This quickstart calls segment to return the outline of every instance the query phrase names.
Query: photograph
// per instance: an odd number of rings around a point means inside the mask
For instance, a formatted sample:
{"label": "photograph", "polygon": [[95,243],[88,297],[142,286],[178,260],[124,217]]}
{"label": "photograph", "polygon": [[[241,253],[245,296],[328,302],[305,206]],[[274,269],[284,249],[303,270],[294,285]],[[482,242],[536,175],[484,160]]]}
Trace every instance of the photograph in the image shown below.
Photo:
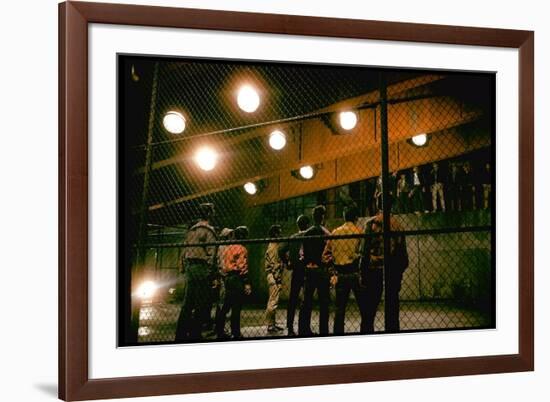
{"label": "photograph", "polygon": [[258,340],[283,342],[289,339],[466,330],[496,329],[496,144],[496,73],[489,72],[211,58],[119,53],[117,57],[117,297],[117,342],[119,347],[170,344]]}

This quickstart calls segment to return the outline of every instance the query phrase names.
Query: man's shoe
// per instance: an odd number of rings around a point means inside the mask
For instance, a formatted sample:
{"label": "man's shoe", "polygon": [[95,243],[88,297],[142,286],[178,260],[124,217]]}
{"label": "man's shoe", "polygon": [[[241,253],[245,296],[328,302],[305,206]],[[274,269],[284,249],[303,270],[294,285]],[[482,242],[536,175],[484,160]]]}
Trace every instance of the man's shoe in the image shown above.
{"label": "man's shoe", "polygon": [[289,336],[293,336],[292,337],[296,336],[296,334],[293,329],[289,328],[287,332],[288,337]]}
{"label": "man's shoe", "polygon": [[267,332],[270,333],[277,333],[281,331],[283,329],[274,325],[270,325],[269,327],[268,325]]}
{"label": "man's shoe", "polygon": [[223,334],[218,334],[217,337],[218,340],[228,340],[232,338],[229,334],[224,332]]}

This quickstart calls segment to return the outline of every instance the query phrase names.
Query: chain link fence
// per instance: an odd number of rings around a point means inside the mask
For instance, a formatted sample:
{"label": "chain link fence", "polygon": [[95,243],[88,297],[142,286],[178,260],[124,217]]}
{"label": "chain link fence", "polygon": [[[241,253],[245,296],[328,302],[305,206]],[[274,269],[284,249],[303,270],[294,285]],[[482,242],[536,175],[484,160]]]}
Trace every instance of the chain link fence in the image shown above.
{"label": "chain link fence", "polygon": [[493,74],[380,69],[361,67],[119,56],[120,207],[120,315],[119,340],[121,345],[311,336],[480,328],[495,327],[494,203],[494,78]]}

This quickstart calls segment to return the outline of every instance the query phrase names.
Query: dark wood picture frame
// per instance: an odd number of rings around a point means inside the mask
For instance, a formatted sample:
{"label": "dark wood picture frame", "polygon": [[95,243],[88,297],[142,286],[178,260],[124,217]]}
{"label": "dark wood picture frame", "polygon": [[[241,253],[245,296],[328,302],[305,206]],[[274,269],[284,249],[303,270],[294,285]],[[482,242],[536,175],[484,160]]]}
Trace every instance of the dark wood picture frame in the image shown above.
{"label": "dark wood picture frame", "polygon": [[[77,400],[176,394],[389,380],[527,371],[534,370],[534,79],[534,32],[526,31],[311,17],[129,5],[67,2],[59,5],[59,398],[66,400]],[[88,27],[89,23],[96,23],[234,31],[365,39],[503,47],[519,49],[519,178],[519,354],[507,355],[302,367],[101,379],[89,379],[88,372],[88,71]]]}

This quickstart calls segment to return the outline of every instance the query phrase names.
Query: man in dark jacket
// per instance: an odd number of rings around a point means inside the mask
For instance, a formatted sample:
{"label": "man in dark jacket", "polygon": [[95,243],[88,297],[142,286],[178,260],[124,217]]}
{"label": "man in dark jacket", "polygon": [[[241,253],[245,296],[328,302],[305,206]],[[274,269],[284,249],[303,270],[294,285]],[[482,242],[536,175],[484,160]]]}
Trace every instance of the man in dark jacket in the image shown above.
{"label": "man in dark jacket", "polygon": [[423,211],[428,212],[425,208],[424,203],[424,196],[426,183],[423,175],[418,166],[414,166],[411,176],[411,182],[412,188],[409,194],[411,201],[412,208],[415,213],[419,213]]}
{"label": "man in dark jacket", "polygon": [[[306,238],[303,243],[303,263],[305,267],[304,294],[304,300],[299,319],[299,331],[300,335],[311,335],[311,316],[313,304],[313,296],[315,291],[317,291],[320,312],[319,325],[319,333],[324,335],[328,334],[330,289],[329,274],[326,266],[322,261],[322,257],[326,242],[323,238],[308,239]],[[326,236],[331,234],[323,225],[326,213],[326,208],[320,205],[314,208],[313,213],[313,218],[314,224],[305,232],[304,237],[313,236]]]}
{"label": "man in dark jacket", "polygon": [[435,212],[438,210],[438,200],[441,207],[441,211],[445,212],[446,209],[445,202],[444,190],[445,182],[444,174],[440,168],[439,164],[437,162],[433,162],[429,175],[429,182],[432,198],[432,211]]}
{"label": "man in dark jacket", "polygon": [[[383,224],[383,216],[379,214],[367,224],[366,233],[375,235],[367,238],[363,254],[368,258],[363,258],[361,269],[364,276],[365,288],[365,321],[361,331],[373,334],[375,317],[381,298],[384,287],[384,251],[382,230]],[[388,293],[385,297],[385,301],[388,305],[389,309],[386,319],[386,331],[395,332],[400,330],[399,313],[399,296],[403,274],[409,264],[405,238],[401,235],[395,235],[390,238],[390,251],[389,251],[386,271],[388,275],[385,279],[388,283]],[[391,231],[400,231],[401,227],[395,219],[390,219]]]}
{"label": "man in dark jacket", "polygon": [[447,188],[448,202],[450,210],[455,211],[462,211],[461,202],[461,187],[463,183],[462,171],[459,167],[455,161],[450,164],[450,170],[447,179],[448,179]]}
{"label": "man in dark jacket", "polygon": [[[287,328],[289,336],[295,336],[294,325],[295,314],[298,304],[300,292],[304,284],[304,268],[302,242],[297,240],[287,242],[281,245],[280,253],[282,258],[286,263],[287,268],[292,271],[291,278],[290,289],[287,310]],[[298,227],[299,231],[293,234],[291,238],[298,238],[304,235],[310,224],[310,219],[305,215],[300,215],[297,219],[296,223]]]}
{"label": "man in dark jacket", "polygon": [[[214,204],[206,203],[200,205],[200,220],[188,230],[185,241],[185,245],[195,245],[184,248],[182,267],[185,273],[185,280],[186,284],[182,307],[178,319],[175,340],[178,342],[201,339],[201,330],[208,313],[211,289],[216,272],[216,246],[210,244],[217,240],[214,228],[208,223],[214,214]],[[207,244],[202,247],[201,243]]]}

